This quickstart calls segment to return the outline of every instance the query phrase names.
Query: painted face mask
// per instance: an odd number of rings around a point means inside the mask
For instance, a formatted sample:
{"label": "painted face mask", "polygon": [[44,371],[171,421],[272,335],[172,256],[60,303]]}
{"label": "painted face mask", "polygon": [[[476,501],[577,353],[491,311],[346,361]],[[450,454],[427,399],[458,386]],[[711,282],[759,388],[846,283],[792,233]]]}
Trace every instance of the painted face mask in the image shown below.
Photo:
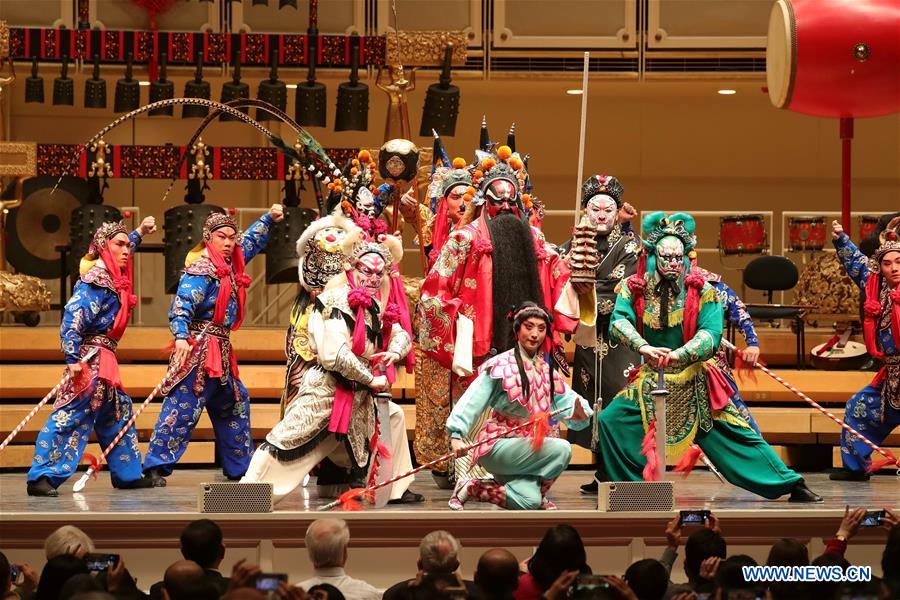
{"label": "painted face mask", "polygon": [[589,199],[585,208],[586,215],[599,234],[604,236],[610,233],[617,221],[618,209],[615,202],[611,197],[604,195],[596,195]]}
{"label": "painted face mask", "polygon": [[385,272],[387,266],[384,260],[379,254],[370,252],[361,256],[358,260],[354,269],[355,273],[355,279],[358,286],[366,288],[376,293],[381,285]]}
{"label": "painted face mask", "polygon": [[684,245],[680,240],[671,236],[662,238],[656,247],[657,270],[661,277],[670,280],[676,280],[683,274],[685,269],[684,258]]}
{"label": "painted face mask", "polygon": [[332,253],[341,251],[341,244],[345,237],[347,232],[343,229],[339,227],[327,227],[316,233],[314,237],[316,245],[321,249]]}
{"label": "painted face mask", "polygon": [[517,197],[516,186],[511,182],[504,179],[497,179],[489,184],[484,194],[487,201],[489,214],[492,218],[502,212],[512,212],[518,216],[518,209],[515,203]]}
{"label": "painted face mask", "polygon": [[371,218],[375,216],[376,208],[376,204],[374,196],[368,188],[363,187],[357,193],[355,201],[355,207],[357,211]]}

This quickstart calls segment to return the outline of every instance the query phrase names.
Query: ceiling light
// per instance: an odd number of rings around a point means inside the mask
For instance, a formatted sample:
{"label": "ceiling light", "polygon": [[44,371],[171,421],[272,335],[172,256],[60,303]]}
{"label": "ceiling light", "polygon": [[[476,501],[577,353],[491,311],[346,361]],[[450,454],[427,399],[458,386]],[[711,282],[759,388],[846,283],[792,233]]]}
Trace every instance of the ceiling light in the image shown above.
{"label": "ceiling light", "polygon": [[152,82],[148,81],[144,81],[142,80],[137,83],[141,86],[150,86]]}
{"label": "ceiling light", "polygon": [[571,95],[582,95],[584,90],[580,89],[568,89],[570,90],[566,90],[566,94]]}
{"label": "ceiling light", "polygon": [[736,90],[732,89],[720,89],[716,92],[721,95],[734,95],[737,93]]}

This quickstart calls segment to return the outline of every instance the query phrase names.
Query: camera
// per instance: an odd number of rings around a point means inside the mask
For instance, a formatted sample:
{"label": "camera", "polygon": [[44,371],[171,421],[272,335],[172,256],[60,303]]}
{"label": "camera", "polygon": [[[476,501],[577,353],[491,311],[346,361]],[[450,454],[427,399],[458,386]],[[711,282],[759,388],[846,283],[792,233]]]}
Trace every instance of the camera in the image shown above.
{"label": "camera", "polygon": [[885,510],[876,510],[874,511],[867,511],[863,519],[860,524],[861,527],[877,527],[881,525],[885,514]]}
{"label": "camera", "polygon": [[85,554],[84,560],[90,572],[102,572],[117,564],[119,560],[119,554],[94,553],[92,554]]}
{"label": "camera", "polygon": [[268,592],[277,590],[281,582],[287,582],[288,576],[282,573],[260,573],[255,580],[255,586],[257,590]]}
{"label": "camera", "polygon": [[681,510],[680,515],[681,525],[704,525],[706,521],[710,518],[711,511],[707,510]]}

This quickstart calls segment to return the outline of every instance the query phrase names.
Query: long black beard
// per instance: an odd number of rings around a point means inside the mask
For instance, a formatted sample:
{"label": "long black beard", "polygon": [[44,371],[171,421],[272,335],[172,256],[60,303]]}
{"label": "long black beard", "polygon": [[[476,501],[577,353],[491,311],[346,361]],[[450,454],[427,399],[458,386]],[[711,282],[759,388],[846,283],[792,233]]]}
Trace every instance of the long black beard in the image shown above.
{"label": "long black beard", "polygon": [[493,248],[492,256],[493,272],[492,290],[493,294],[492,348],[499,353],[512,348],[514,344],[514,335],[512,324],[507,318],[508,313],[523,302],[529,300],[543,306],[543,297],[538,272],[533,238],[529,226],[511,213],[502,213],[487,222]]}
{"label": "long black beard", "polygon": [[677,279],[673,280],[668,279],[661,275],[656,287],[656,293],[660,298],[659,317],[662,329],[668,328],[669,324],[669,306],[670,298],[677,297],[679,290],[679,282]]}

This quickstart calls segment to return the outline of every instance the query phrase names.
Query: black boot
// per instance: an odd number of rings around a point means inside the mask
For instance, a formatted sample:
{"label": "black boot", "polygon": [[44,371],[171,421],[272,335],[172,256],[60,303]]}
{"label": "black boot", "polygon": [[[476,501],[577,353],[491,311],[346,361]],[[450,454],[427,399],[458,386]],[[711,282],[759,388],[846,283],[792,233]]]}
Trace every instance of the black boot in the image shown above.
{"label": "black boot", "polygon": [[589,483],[584,484],[580,486],[580,490],[582,494],[587,495],[598,495],[598,482],[596,479],[592,479]]}
{"label": "black boot", "polygon": [[132,489],[145,489],[155,487],[151,478],[142,478],[129,482],[113,481],[113,487],[117,489],[129,490]]}
{"label": "black boot", "polygon": [[406,504],[419,503],[424,502],[424,496],[420,494],[414,493],[407,489],[404,492],[400,498],[392,499],[388,501],[388,504]]}
{"label": "black boot", "polygon": [[167,483],[161,472],[159,468],[154,467],[143,472],[143,478],[151,482],[151,487],[166,487]]}
{"label": "black boot", "polygon": [[829,475],[829,479],[835,481],[867,481],[870,479],[870,475],[862,471],[856,471],[840,468],[842,469],[837,469]]}
{"label": "black boot", "polygon": [[800,479],[791,490],[789,500],[790,502],[803,503],[820,503],[825,502],[823,498],[812,491],[807,487],[803,479]]}
{"label": "black boot", "polygon": [[47,477],[40,477],[39,479],[33,482],[27,482],[27,493],[29,496],[44,497],[59,497],[58,489],[54,488]]}

